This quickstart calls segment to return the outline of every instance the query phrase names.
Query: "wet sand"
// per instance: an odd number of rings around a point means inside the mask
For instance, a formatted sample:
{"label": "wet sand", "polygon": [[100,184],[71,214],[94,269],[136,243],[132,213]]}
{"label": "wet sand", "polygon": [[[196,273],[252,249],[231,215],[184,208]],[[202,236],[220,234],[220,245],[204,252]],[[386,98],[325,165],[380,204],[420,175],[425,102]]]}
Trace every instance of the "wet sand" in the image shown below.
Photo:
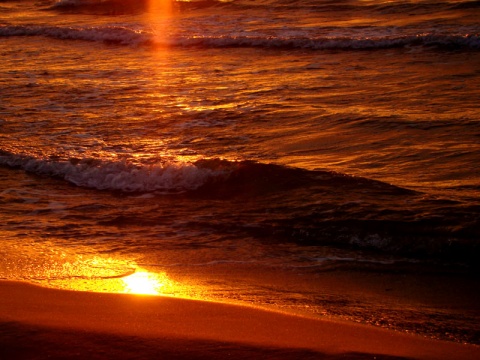
{"label": "wet sand", "polygon": [[421,337],[353,323],[308,318],[244,306],[174,298],[52,290],[22,283],[2,281],[0,287],[0,359],[47,359],[74,358],[105,359],[331,359],[469,359],[480,358],[480,347],[427,339]]}

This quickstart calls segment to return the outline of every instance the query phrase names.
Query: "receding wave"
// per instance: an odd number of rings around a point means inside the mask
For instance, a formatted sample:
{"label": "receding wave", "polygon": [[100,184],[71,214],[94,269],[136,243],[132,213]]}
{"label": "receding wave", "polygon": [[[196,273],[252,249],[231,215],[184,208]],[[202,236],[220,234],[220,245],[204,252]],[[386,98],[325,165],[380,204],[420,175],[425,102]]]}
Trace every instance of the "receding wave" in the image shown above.
{"label": "receding wave", "polygon": [[0,29],[0,37],[29,36],[43,36],[63,40],[80,40],[130,46],[188,47],[220,48],[225,47],[248,47],[294,49],[327,50],[332,49],[343,50],[370,50],[401,47],[418,46],[446,48],[462,48],[480,50],[480,34],[452,35],[422,34],[409,36],[373,37],[361,38],[342,36],[335,37],[331,36],[310,38],[306,37],[272,36],[268,37],[256,36],[234,36],[230,35],[210,36],[186,36],[158,37],[153,33],[148,31],[131,29],[127,27],[117,26],[89,27],[71,27],[23,25],[16,26],[2,25]]}

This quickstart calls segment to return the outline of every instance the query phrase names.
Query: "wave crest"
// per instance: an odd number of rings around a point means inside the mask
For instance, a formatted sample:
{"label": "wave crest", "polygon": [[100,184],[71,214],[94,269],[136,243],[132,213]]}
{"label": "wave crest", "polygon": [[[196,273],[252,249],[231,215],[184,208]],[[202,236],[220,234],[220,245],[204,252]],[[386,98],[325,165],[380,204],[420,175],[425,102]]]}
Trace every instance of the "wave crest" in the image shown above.
{"label": "wave crest", "polygon": [[65,40],[80,40],[96,42],[113,43],[121,45],[127,45],[134,46],[148,43],[152,35],[140,30],[134,30],[124,27],[115,26],[78,28],[72,27],[46,26],[26,25],[12,26],[0,26],[0,37],[29,36],[43,36],[56,39]]}
{"label": "wave crest", "polygon": [[176,36],[157,38],[154,33],[143,30],[138,30],[120,26],[85,27],[34,26],[22,25],[16,26],[0,25],[0,37],[29,36],[43,36],[63,40],[79,40],[108,43],[130,46],[197,47],[215,48],[230,47],[248,47],[273,48],[323,50],[371,50],[400,47],[419,46],[445,48],[461,48],[480,50],[480,34],[457,34],[453,35],[425,34],[402,36],[369,37],[335,36],[316,37],[270,36],[250,36],[246,35],[240,36],[227,35],[209,36]]}
{"label": "wave crest", "polygon": [[130,192],[176,192],[200,190],[203,195],[226,197],[264,194],[302,189],[315,188],[329,189],[341,185],[351,189],[361,188],[397,195],[414,193],[408,190],[385,183],[360,177],[354,177],[339,173],[317,170],[313,171],[279,165],[259,163],[254,161],[231,161],[219,159],[202,159],[195,162],[176,162],[159,159],[145,163],[136,163],[126,160],[106,160],[90,158],[72,158],[68,159],[46,158],[38,158],[34,156],[13,153],[0,150],[0,165],[21,169],[34,174],[62,179],[77,186],[100,190]]}
{"label": "wave crest", "polygon": [[75,185],[100,190],[106,190],[128,192],[178,192],[194,190],[205,184],[210,178],[224,175],[225,169],[212,169],[204,167],[199,167],[191,163],[160,162],[148,165],[139,165],[123,161],[105,161],[90,159],[60,161],[41,159],[18,155],[2,155],[0,159],[0,165],[20,168],[31,173],[59,178],[63,179]]}

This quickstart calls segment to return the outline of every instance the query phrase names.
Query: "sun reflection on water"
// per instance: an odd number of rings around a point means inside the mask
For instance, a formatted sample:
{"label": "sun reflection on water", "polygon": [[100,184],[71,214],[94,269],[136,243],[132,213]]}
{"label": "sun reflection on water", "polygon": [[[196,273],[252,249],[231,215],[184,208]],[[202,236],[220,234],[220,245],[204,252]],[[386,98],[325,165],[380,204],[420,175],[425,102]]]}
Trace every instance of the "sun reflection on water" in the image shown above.
{"label": "sun reflection on water", "polygon": [[[110,256],[98,253],[93,249],[86,246],[78,246],[74,248],[60,247],[51,242],[37,242],[24,239],[20,241],[13,240],[4,242],[4,246],[0,250],[0,279],[16,281],[24,281],[42,286],[59,289],[78,291],[156,295],[182,297],[190,297],[191,292],[196,292],[195,287],[188,284],[181,284],[169,278],[166,273],[159,271],[150,271],[138,265],[134,259]],[[4,238],[0,231],[0,241]]]}
{"label": "sun reflection on water", "polygon": [[78,291],[110,293],[164,296],[189,297],[188,293],[191,291],[189,286],[184,284],[180,284],[172,280],[164,273],[150,272],[141,268],[136,268],[131,273],[123,275],[108,277],[102,277],[102,269],[96,275],[91,272],[86,276],[74,276],[63,278],[54,278],[34,279],[28,279],[29,281],[43,286],[60,289]]}
{"label": "sun reflection on water", "polygon": [[155,16],[159,16],[168,17],[172,15],[173,8],[172,4],[172,0],[148,0],[147,3],[147,14],[152,18]]}
{"label": "sun reflection on water", "polygon": [[125,292],[130,293],[144,295],[161,295],[162,288],[166,285],[165,284],[157,273],[155,274],[144,271],[139,271],[141,272],[136,272],[131,275],[127,276],[122,279],[125,285]]}

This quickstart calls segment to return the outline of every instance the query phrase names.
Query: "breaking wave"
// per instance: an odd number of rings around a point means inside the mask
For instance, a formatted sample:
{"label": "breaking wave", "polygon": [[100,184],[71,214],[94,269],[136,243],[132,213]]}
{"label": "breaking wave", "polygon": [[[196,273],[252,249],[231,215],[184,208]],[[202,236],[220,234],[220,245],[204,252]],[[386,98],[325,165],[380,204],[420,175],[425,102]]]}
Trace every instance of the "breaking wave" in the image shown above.
{"label": "breaking wave", "polygon": [[222,170],[217,171],[206,168],[201,168],[189,163],[158,163],[147,165],[138,165],[122,161],[105,161],[93,159],[73,159],[62,161],[46,159],[39,159],[28,156],[5,154],[0,157],[0,165],[18,168],[31,173],[63,179],[77,186],[101,190],[128,192],[175,192],[193,190],[205,184],[209,178],[222,175]]}
{"label": "breaking wave", "polygon": [[20,169],[38,175],[62,179],[76,186],[100,190],[143,193],[148,192],[168,192],[193,191],[201,188],[204,193],[232,196],[240,192],[244,194],[261,194],[309,187],[313,185],[328,187],[343,184],[351,188],[358,186],[400,194],[411,193],[411,191],[377,181],[326,171],[311,171],[271,164],[264,164],[251,161],[232,161],[217,159],[205,159],[194,162],[178,162],[158,160],[144,164],[121,160],[116,161],[87,158],[83,159],[75,158],[61,160],[54,158],[38,158],[28,155],[16,154],[0,150],[0,165]]}
{"label": "breaking wave", "polygon": [[[183,193],[190,199],[215,201],[216,206],[225,207],[225,214],[235,213],[235,217],[227,216],[212,222],[211,217],[190,220],[186,225],[189,229],[209,229],[223,233],[233,232],[268,242],[292,242],[304,245],[321,245],[348,248],[358,248],[405,256],[437,258],[475,264],[480,249],[476,240],[479,236],[478,215],[480,209],[476,206],[438,199],[431,199],[420,193],[375,180],[326,171],[314,171],[271,164],[264,164],[251,161],[231,161],[216,159],[199,160],[192,163],[156,162],[145,164],[135,164],[131,162],[93,159],[73,159],[65,160],[43,159],[2,151],[0,155],[0,166],[16,168],[38,175],[64,180],[76,186],[104,191],[128,193],[150,193],[154,196]],[[122,215],[118,220],[112,219],[111,224],[126,223]],[[149,220],[133,218],[137,225]]]}
{"label": "breaking wave", "polygon": [[184,36],[158,37],[155,33],[144,30],[138,30],[120,26],[76,27],[45,26],[35,25],[19,25],[15,26],[3,25],[0,29],[0,37],[29,36],[43,36],[55,39],[66,40],[79,40],[131,46],[187,47],[221,48],[226,47],[248,47],[323,50],[335,49],[340,50],[370,50],[390,48],[418,46],[442,48],[461,48],[473,50],[480,50],[480,34],[452,34],[448,35],[428,33],[415,35],[371,37],[333,36],[316,37],[300,36],[261,36],[239,35]]}
{"label": "breaking wave", "polygon": [[272,164],[266,164],[248,160],[240,161],[231,161],[219,159],[203,159],[192,162],[165,161],[160,158],[143,163],[137,163],[127,160],[108,160],[89,158],[81,158],[59,159],[55,157],[43,158],[0,150],[0,166],[18,168],[30,173],[64,180],[76,186],[101,190],[142,193],[151,192],[167,192],[194,191],[201,188],[203,193],[213,196],[230,197],[241,192],[242,196],[313,188],[317,190],[343,186],[353,191],[362,188],[377,193],[396,195],[414,194],[416,192],[378,181],[327,171],[314,171]]}

